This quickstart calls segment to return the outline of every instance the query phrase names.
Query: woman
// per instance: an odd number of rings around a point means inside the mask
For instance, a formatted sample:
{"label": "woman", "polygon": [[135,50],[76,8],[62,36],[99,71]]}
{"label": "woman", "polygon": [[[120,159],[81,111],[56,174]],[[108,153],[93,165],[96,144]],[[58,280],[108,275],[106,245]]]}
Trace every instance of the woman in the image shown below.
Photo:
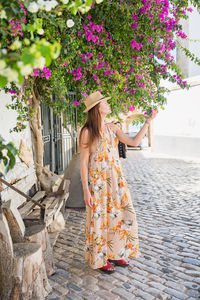
{"label": "woman", "polygon": [[[118,145],[119,157],[123,157],[125,160],[126,156],[126,153],[127,149],[125,144],[120,141],[119,140]],[[122,124],[118,121],[114,122],[114,124],[116,124],[121,130],[122,128]]]}
{"label": "woman", "polygon": [[[109,103],[107,101],[111,97],[105,97],[98,92],[93,92],[85,101],[86,108],[83,112],[87,112],[87,120],[80,132],[79,141],[81,160],[80,172],[86,206],[85,243],[85,259],[89,264],[92,269],[99,269],[107,273],[111,273],[115,271],[114,265],[128,266],[129,262],[127,260],[128,257],[139,257],[139,252],[138,229],[136,217],[129,190],[121,165],[118,152],[118,140],[125,144],[137,146],[144,136],[148,128],[150,120],[146,121],[142,128],[134,138],[128,136],[114,124],[110,123],[105,123],[105,118],[111,111]],[[151,118],[155,118],[156,112]]]}

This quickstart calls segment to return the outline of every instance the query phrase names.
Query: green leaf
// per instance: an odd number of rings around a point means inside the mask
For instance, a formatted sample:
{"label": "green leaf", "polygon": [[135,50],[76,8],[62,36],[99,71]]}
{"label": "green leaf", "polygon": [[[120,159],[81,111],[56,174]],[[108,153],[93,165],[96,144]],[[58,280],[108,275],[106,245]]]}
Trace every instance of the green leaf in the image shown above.
{"label": "green leaf", "polygon": [[92,0],[86,0],[86,6],[87,6],[91,7],[92,3]]}
{"label": "green leaf", "polygon": [[3,88],[7,85],[8,81],[7,78],[1,75],[0,76],[0,87]]}
{"label": "green leaf", "polygon": [[81,6],[82,5],[82,1],[80,0],[75,0],[75,3],[77,7]]}
{"label": "green leaf", "polygon": [[31,54],[27,52],[25,53],[23,53],[21,57],[22,62],[26,65],[27,64],[33,64],[35,59],[35,57]]}

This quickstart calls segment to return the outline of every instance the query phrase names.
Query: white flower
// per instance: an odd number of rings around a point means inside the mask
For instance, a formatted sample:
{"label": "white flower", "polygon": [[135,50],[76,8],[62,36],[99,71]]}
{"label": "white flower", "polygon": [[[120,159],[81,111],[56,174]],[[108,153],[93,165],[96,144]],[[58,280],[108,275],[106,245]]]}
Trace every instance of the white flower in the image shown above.
{"label": "white flower", "polygon": [[35,2],[31,2],[28,7],[28,10],[32,13],[36,13],[37,12],[39,8],[37,3]]}
{"label": "white flower", "polygon": [[85,11],[86,12],[88,12],[91,8],[92,7],[86,6]]}
{"label": "white flower", "polygon": [[37,3],[39,7],[39,8],[43,10],[44,9],[46,5],[46,1],[42,0],[38,0]]}
{"label": "white flower", "polygon": [[45,6],[45,10],[47,11],[51,11],[51,9],[55,8],[58,4],[59,3],[55,0],[51,0],[53,1],[46,1]]}
{"label": "white flower", "polygon": [[70,28],[74,26],[74,21],[72,19],[68,19],[66,23],[67,27]]}
{"label": "white flower", "polygon": [[6,64],[4,60],[0,60],[0,69],[4,69],[6,66]]}
{"label": "white flower", "polygon": [[11,46],[11,49],[14,50],[21,48],[22,44],[22,42],[18,40],[15,40]]}
{"label": "white flower", "polygon": [[3,48],[5,49],[1,49],[1,50],[3,54],[7,54],[7,49]]}
{"label": "white flower", "polygon": [[9,67],[1,70],[0,71],[0,75],[5,76],[3,77],[7,77],[8,81],[11,82],[11,81],[18,82],[18,73],[17,71],[12,69]]}
{"label": "white flower", "polygon": [[39,35],[43,35],[44,34],[44,30],[42,29],[38,29],[37,32]]}
{"label": "white flower", "polygon": [[78,9],[83,15],[86,11],[86,9],[80,6],[79,8],[78,6]]}
{"label": "white flower", "polygon": [[22,61],[18,61],[20,62],[17,62],[18,67],[20,68],[21,74],[25,76],[31,74],[31,73],[33,69],[30,64],[24,65]]}
{"label": "white flower", "polygon": [[68,4],[69,0],[62,0],[60,1],[64,4]]}
{"label": "white flower", "polygon": [[39,68],[40,69],[44,68],[45,64],[45,57],[42,56],[36,59],[35,60],[34,64],[34,68]]}
{"label": "white flower", "polygon": [[5,10],[1,10],[0,13],[0,19],[7,19],[7,16]]}
{"label": "white flower", "polygon": [[102,0],[96,0],[97,5],[98,4],[104,1]]}

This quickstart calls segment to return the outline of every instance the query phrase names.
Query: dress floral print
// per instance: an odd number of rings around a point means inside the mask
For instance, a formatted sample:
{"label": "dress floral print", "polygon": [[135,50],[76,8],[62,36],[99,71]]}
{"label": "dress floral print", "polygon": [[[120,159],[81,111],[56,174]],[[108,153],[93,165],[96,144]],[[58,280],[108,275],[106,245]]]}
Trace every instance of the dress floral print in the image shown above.
{"label": "dress floral print", "polygon": [[89,161],[89,167],[88,182],[91,195],[93,200],[93,204],[92,208],[86,205],[85,243],[85,260],[89,262],[91,268],[96,269],[107,265],[107,259],[112,259],[116,260],[131,257],[135,258],[140,256],[138,234],[138,228],[135,211],[133,206],[129,189],[126,180],[124,176],[118,151],[118,140],[113,130],[107,126],[107,132],[100,131],[101,135],[101,139],[97,142],[96,152],[90,154]]}

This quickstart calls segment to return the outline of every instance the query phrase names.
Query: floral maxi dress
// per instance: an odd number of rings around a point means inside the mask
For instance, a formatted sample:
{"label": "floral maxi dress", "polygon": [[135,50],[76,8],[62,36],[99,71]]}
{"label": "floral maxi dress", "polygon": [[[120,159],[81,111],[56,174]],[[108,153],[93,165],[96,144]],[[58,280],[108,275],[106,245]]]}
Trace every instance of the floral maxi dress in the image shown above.
{"label": "floral maxi dress", "polygon": [[107,265],[107,259],[111,259],[116,260],[131,257],[135,258],[140,256],[138,234],[138,228],[135,211],[133,206],[129,189],[126,180],[124,176],[118,151],[118,140],[113,130],[107,126],[107,132],[100,131],[101,135],[101,139],[97,142],[96,152],[90,154],[88,170],[89,171],[88,178],[89,189],[93,200],[92,208],[86,205],[85,241],[85,260],[89,262],[90,267],[94,269],[100,268]]}

